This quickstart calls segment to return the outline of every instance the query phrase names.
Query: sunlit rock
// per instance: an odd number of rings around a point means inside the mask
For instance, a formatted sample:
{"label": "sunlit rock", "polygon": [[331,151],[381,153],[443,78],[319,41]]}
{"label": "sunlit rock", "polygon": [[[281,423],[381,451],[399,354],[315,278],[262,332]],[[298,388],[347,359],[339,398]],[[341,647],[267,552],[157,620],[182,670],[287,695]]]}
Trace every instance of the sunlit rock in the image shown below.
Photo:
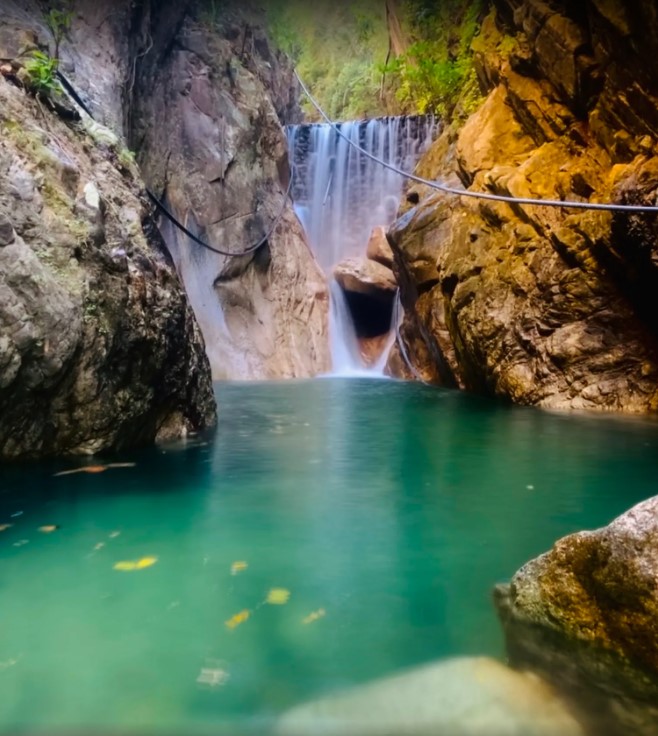
{"label": "sunlit rock", "polygon": [[350,258],[343,261],[334,268],[334,277],[345,291],[373,297],[385,298],[396,292],[397,286],[393,272],[388,268],[377,262],[367,259]]}

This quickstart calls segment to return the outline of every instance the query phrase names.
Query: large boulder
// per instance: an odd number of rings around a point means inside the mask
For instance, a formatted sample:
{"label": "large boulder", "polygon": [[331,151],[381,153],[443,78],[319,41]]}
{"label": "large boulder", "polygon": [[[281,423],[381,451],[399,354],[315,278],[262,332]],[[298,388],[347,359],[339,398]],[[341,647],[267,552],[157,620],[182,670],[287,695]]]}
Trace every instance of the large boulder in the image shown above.
{"label": "large boulder", "polygon": [[295,708],[282,717],[275,730],[276,736],[308,736],[315,733],[324,736],[486,736],[584,736],[581,727],[549,687],[532,676],[516,672],[491,659],[481,658],[463,658],[429,665],[355,688],[349,691]]}
{"label": "large boulder", "polygon": [[658,733],[658,496],[638,505],[603,529],[571,535],[557,542],[552,550],[524,566],[513,578],[510,585],[497,588],[496,598],[505,632],[510,660],[513,665],[539,672],[582,707],[591,722],[593,733],[646,736]]}
{"label": "large boulder", "polygon": [[336,280],[345,291],[375,298],[389,299],[396,293],[397,285],[393,272],[385,266],[367,258],[349,258],[339,263],[334,269],[333,275]]}

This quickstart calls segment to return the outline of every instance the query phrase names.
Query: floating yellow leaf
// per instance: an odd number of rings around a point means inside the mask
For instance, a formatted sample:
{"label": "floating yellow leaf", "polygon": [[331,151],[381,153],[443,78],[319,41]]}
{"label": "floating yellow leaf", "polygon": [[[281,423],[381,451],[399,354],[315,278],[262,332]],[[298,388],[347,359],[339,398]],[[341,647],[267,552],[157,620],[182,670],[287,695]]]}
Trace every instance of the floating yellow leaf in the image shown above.
{"label": "floating yellow leaf", "polygon": [[114,564],[113,567],[114,570],[123,571],[132,571],[136,569],[136,562],[132,561],[122,561]]}
{"label": "floating yellow leaf", "polygon": [[139,560],[133,561],[121,561],[114,564],[112,569],[119,571],[132,571],[144,569],[153,566],[158,561],[158,557],[144,557]]}
{"label": "floating yellow leaf", "polygon": [[225,622],[226,627],[233,630],[238,626],[250,618],[250,611],[245,609],[234,615],[230,619]]}
{"label": "floating yellow leaf", "polygon": [[291,595],[289,590],[282,588],[272,588],[268,593],[266,599],[266,603],[273,605],[283,605],[287,603]]}
{"label": "floating yellow leaf", "polygon": [[248,563],[245,561],[237,561],[232,563],[231,568],[231,575],[235,575],[242,571],[246,570],[248,567]]}
{"label": "floating yellow leaf", "polygon": [[136,569],[145,569],[152,566],[157,563],[158,559],[159,558],[152,556],[142,558],[136,562]]}
{"label": "floating yellow leaf", "polygon": [[303,624],[308,625],[324,617],[326,614],[326,610],[321,608],[305,617],[302,621]]}
{"label": "floating yellow leaf", "polygon": [[3,524],[1,525],[0,526],[0,532],[2,532],[6,531],[11,528],[12,528],[13,525],[11,524]]}
{"label": "floating yellow leaf", "polygon": [[52,533],[60,528],[56,525],[45,525],[38,528],[39,531],[43,533]]}

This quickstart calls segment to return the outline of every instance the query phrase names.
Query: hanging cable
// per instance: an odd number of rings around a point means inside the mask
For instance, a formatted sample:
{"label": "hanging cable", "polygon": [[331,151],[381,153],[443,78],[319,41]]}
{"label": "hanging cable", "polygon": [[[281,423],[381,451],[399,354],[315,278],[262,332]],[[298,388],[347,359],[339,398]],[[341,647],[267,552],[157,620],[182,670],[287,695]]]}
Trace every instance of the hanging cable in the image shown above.
{"label": "hanging cable", "polygon": [[[271,237],[285,213],[292,189],[294,174],[293,167],[291,163],[288,186],[283,201],[281,209],[275,218],[272,224],[264,236],[254,244],[239,252],[232,252],[214,247],[202,240],[181,223],[164,204],[149,188],[145,187],[145,192],[153,204],[169,221],[195,243],[210,251],[223,256],[232,257],[240,257],[252,254],[264,245]],[[57,76],[65,90],[78,106],[88,115],[91,120],[95,120],[94,116],[68,79],[58,70]]]}
{"label": "hanging cable", "polygon": [[204,248],[217,254],[230,257],[239,257],[249,255],[255,252],[267,242],[273,234],[285,212],[292,188],[293,174],[291,170],[289,182],[283,201],[282,208],[275,218],[271,226],[263,237],[254,244],[239,252],[231,252],[220,249],[210,245],[198,237],[193,233],[175,217],[159,199],[146,187],[146,192],[151,201],[162,214],[183,233],[194,242]]}
{"label": "hanging cable", "polygon": [[508,196],[474,191],[453,187],[406,172],[372,154],[353,141],[341,131],[340,126],[330,119],[310,92],[295,69],[295,75],[301,87],[305,94],[321,116],[334,130],[341,137],[351,146],[363,155],[387,169],[407,179],[424,185],[447,194],[463,197],[512,204],[541,206],[617,212],[654,213],[658,212],[658,206],[644,205],[628,205],[608,203],[595,203],[560,200],[549,200]]}

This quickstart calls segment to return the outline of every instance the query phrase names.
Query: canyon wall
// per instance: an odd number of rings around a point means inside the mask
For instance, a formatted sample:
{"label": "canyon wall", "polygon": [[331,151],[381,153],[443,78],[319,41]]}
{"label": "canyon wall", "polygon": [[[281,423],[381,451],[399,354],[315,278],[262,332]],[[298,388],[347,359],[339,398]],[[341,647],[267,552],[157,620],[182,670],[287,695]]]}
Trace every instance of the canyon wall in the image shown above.
{"label": "canyon wall", "polygon": [[[408,192],[408,205],[389,233],[406,314],[402,332],[412,366],[406,365],[399,350],[391,358],[390,369],[398,375],[420,374],[425,380],[551,408],[619,410],[639,413],[658,409],[658,340],[657,306],[658,248],[656,216],[518,205],[455,198],[415,184]],[[486,100],[477,112],[463,123],[449,125],[418,167],[421,176],[480,191],[519,197],[655,205],[658,191],[658,77],[655,66],[658,24],[655,3],[641,1],[633,5],[593,0],[575,6],[566,2],[495,0],[474,43],[476,66]]]}

